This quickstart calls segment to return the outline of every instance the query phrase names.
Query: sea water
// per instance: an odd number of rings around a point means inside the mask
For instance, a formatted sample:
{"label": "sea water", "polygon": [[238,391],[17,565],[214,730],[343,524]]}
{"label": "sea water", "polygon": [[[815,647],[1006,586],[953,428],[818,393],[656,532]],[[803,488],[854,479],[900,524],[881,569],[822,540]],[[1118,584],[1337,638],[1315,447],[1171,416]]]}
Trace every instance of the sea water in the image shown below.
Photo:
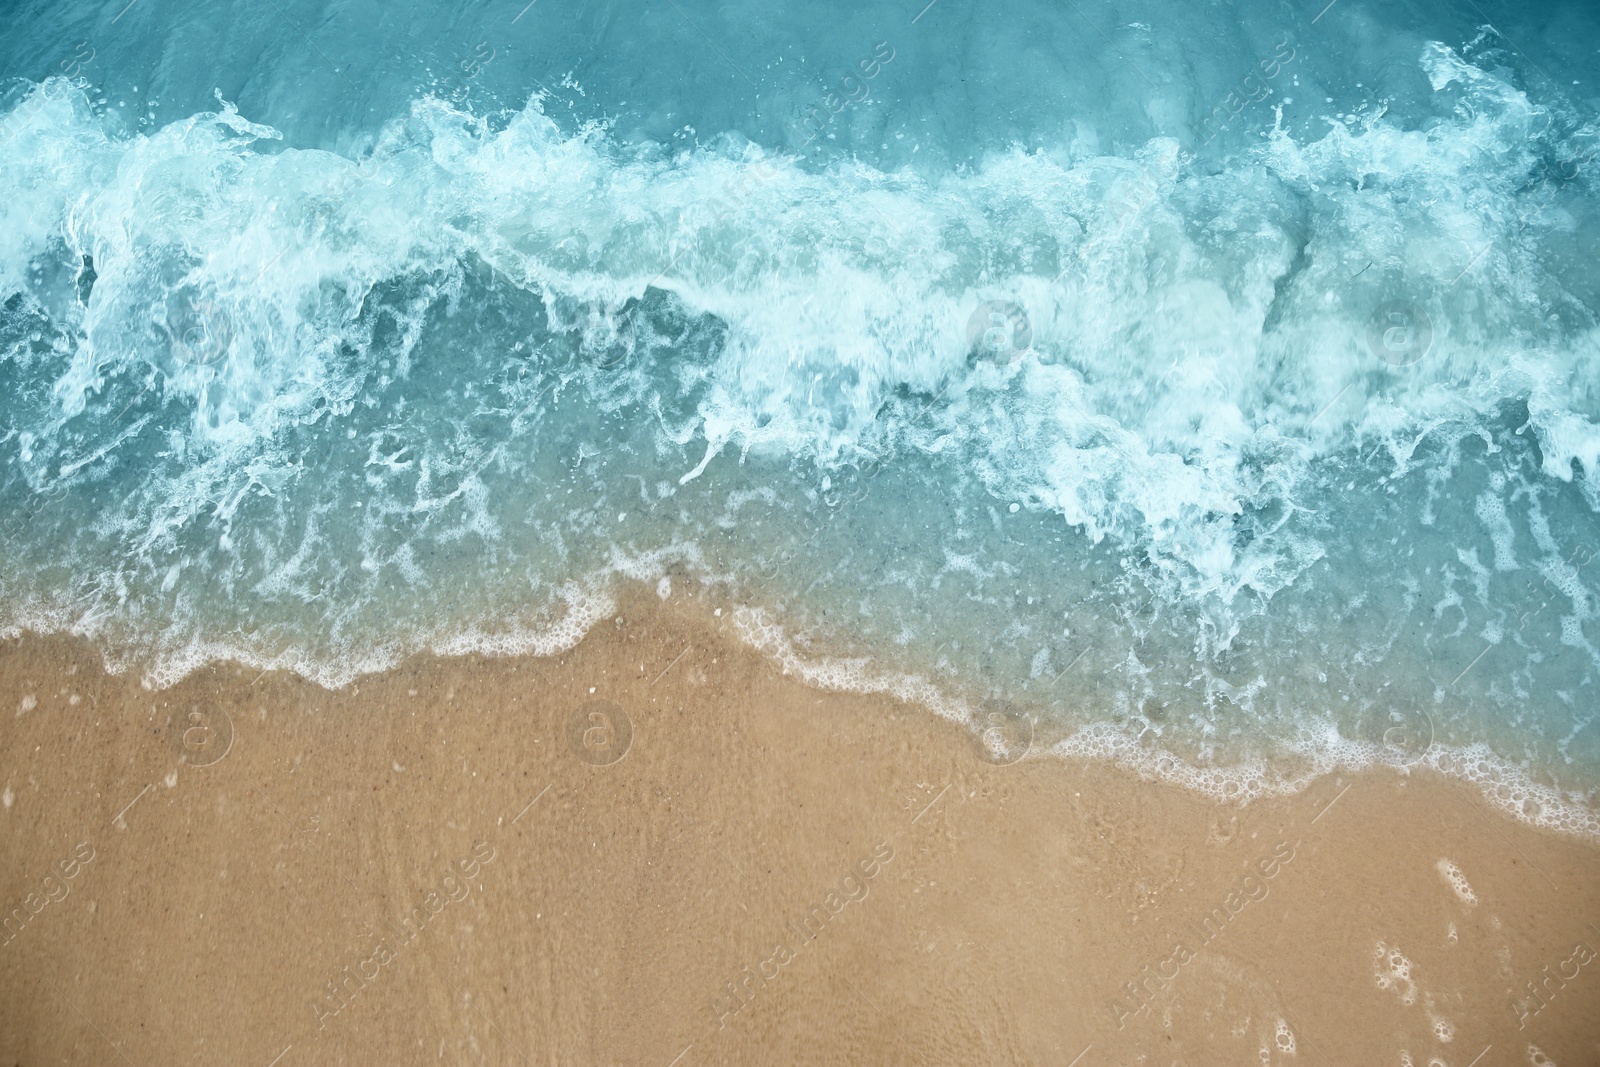
{"label": "sea water", "polygon": [[0,57],[0,632],[72,632],[158,688],[218,659],[292,670],[333,687],[422,651],[548,652],[572,646],[630,582],[670,597],[689,580],[718,591],[739,634],[816,685],[890,691],[980,725],[1025,723],[1042,748],[1115,758],[1228,798],[1292,788],[1342,765],[1430,766],[1480,782],[1501,807],[1543,824],[1596,833],[1600,714],[1600,269],[1600,10],[1590,5],[1076,3],[572,3],[112,2],[14,8]]}

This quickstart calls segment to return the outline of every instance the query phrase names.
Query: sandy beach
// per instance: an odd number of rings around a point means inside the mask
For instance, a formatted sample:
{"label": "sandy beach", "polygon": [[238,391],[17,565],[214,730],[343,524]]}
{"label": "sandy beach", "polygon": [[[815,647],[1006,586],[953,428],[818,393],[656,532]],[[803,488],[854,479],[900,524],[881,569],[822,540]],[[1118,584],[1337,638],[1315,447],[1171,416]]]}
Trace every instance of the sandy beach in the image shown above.
{"label": "sandy beach", "polygon": [[733,640],[720,619],[665,609],[646,594],[559,659],[429,659],[332,693],[287,675],[213,668],[161,693],[102,671],[90,649],[63,639],[24,639],[0,647],[3,892],[7,918],[0,954],[0,1060],[9,1063],[371,1064],[402,1062],[691,1065],[719,1063],[896,1064],[1582,1064],[1600,1062],[1600,847],[1522,827],[1445,778],[1387,770],[1321,781],[1302,795],[1230,808],[1110,767],[1030,757],[1006,764],[959,726],[885,699],[825,694],[803,687]]}

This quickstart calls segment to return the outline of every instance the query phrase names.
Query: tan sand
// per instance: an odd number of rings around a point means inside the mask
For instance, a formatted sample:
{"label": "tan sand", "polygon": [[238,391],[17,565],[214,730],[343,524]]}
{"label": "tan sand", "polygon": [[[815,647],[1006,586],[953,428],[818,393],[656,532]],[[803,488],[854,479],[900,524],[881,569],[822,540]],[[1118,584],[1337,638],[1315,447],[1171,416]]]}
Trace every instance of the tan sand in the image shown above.
{"label": "tan sand", "polygon": [[426,660],[331,694],[294,677],[219,667],[158,694],[102,672],[91,649],[57,638],[0,645],[0,908],[0,1063],[259,1065],[445,1063],[630,1065],[769,1064],[1230,1064],[1493,1065],[1600,1062],[1600,847],[1519,826],[1446,779],[1384,771],[1322,782],[1296,797],[1231,809],[1111,767],[1034,758],[997,766],[963,729],[887,699],[822,694],[799,685],[732,640],[722,621],[666,611],[644,596],[560,660]]}

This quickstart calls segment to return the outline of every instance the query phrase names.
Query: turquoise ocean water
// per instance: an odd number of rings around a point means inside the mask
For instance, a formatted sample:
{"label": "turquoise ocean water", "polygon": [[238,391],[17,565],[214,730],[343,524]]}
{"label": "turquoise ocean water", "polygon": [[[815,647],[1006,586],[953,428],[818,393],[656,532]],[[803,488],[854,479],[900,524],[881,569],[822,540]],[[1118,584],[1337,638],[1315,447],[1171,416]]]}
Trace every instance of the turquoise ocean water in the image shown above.
{"label": "turquoise ocean water", "polygon": [[627,583],[711,582],[744,637],[818,685],[897,691],[955,716],[1032,718],[1059,749],[1120,759],[1226,797],[1297,787],[1313,775],[1374,762],[1431,766],[1483,783],[1504,809],[1591,834],[1600,768],[1600,396],[1600,9],[1581,3],[1001,3],[566,3],[162,2],[12,4],[0,67],[0,632],[73,632],[158,687],[220,658],[292,669],[332,687],[421,651],[548,651],[572,645]]}

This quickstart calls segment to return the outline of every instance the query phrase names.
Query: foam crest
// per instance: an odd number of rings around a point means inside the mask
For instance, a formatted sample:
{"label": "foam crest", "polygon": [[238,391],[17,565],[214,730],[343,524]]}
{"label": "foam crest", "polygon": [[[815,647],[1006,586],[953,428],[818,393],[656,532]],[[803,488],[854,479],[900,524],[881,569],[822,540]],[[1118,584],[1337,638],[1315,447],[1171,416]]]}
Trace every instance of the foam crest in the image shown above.
{"label": "foam crest", "polygon": [[[694,428],[712,454],[731,443],[839,463],[891,430],[875,420],[897,390],[943,394],[931,435],[971,453],[993,492],[1053,510],[1089,535],[1143,546],[1189,597],[1276,593],[1323,554],[1315,539],[1272,528],[1238,535],[1241,514],[1294,508],[1314,454],[1353,438],[1397,439],[1479,421],[1500,402],[1525,395],[1551,471],[1568,478],[1600,457],[1600,429],[1550,388],[1557,381],[1594,383],[1597,362],[1537,340],[1527,313],[1555,282],[1538,264],[1542,218],[1523,224],[1515,194],[1545,150],[1574,152],[1527,96],[1436,43],[1422,52],[1443,119],[1426,133],[1373,113],[1306,143],[1279,129],[1255,155],[1213,178],[1190,171],[1175,141],[1154,140],[1132,160],[1013,152],[936,179],[842,163],[818,173],[755,146],[669,155],[618,148],[598,126],[566,133],[534,101],[501,126],[424,97],[357,162],[313,150],[264,151],[277,132],[244,120],[230,105],[144,135],[109,135],[76,89],[52,79],[6,118],[39,161],[0,174],[16,221],[5,263],[21,264],[60,240],[71,257],[91,257],[98,277],[80,317],[84,341],[56,384],[63,416],[80,411],[113,365],[151,362],[194,403],[197,439],[259,451],[283,425],[353,402],[377,354],[347,359],[375,342],[361,311],[377,287],[416,273],[447,280],[468,256],[543,297],[553,325],[569,326],[581,307],[617,307],[655,285],[727,327],[707,365]],[[1388,371],[1366,344],[1369,311],[1385,297],[1432,308],[1435,349],[1416,374],[1382,380],[1390,401],[1329,407]],[[973,365],[969,317],[987,300],[1010,300],[1026,311],[1032,343],[1020,366]],[[1481,296],[1501,280],[1515,287],[1501,300]],[[1473,279],[1452,284],[1481,247]],[[1378,265],[1350,282],[1357,260]]]}
{"label": "foam crest", "polygon": [[811,686],[828,691],[886,695],[913,705],[919,705],[947,719],[963,723],[971,721],[972,709],[967,703],[946,693],[920,676],[902,673],[876,666],[869,657],[806,656],[767,610],[742,604],[733,611],[731,620],[736,634],[747,645],[775,662],[784,672]]}

